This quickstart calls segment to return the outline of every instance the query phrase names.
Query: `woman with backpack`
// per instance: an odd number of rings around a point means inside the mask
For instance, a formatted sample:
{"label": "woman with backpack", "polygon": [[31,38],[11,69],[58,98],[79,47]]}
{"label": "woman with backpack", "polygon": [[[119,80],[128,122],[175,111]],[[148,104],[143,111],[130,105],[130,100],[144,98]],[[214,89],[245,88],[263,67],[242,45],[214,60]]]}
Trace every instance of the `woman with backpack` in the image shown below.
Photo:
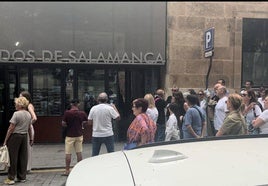
{"label": "woman with backpack", "polygon": [[258,104],[257,98],[256,98],[254,90],[250,89],[251,90],[244,90],[241,94],[242,98],[243,96],[243,101],[245,105],[245,110],[244,108],[243,114],[245,117],[249,134],[257,134],[259,133],[258,128],[254,128],[252,125],[252,121],[256,119],[262,112],[262,111],[259,105]]}

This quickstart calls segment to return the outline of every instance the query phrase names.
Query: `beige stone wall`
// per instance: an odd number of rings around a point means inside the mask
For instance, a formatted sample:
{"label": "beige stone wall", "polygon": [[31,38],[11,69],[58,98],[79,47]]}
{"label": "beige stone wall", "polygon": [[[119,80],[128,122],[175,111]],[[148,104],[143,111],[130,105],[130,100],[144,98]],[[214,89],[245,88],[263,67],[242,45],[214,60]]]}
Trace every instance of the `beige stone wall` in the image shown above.
{"label": "beige stone wall", "polygon": [[190,88],[197,90],[206,88],[206,76],[209,65],[209,58],[204,58],[204,33],[208,28],[215,27],[214,48],[214,54],[209,79],[209,83],[208,88],[213,87],[214,83],[220,78],[224,78],[228,89],[232,92],[240,89],[241,85],[242,45],[242,18],[268,18],[268,2],[167,2],[167,54],[166,77],[164,81],[165,88],[168,92],[173,85],[176,85],[183,90]]}

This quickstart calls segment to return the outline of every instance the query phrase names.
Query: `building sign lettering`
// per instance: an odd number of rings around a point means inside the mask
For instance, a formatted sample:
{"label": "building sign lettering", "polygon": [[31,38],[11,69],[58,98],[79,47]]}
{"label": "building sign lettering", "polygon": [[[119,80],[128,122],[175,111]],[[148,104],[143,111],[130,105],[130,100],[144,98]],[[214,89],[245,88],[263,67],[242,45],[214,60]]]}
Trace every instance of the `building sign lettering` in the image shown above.
{"label": "building sign lettering", "polygon": [[27,62],[36,63],[40,62],[47,63],[76,63],[99,64],[132,64],[155,65],[164,65],[165,61],[160,53],[156,53],[150,52],[145,53],[141,52],[138,54],[131,52],[131,54],[125,53],[127,52],[121,54],[117,53],[113,54],[109,52],[106,55],[101,52],[97,55],[94,55],[98,57],[94,59],[91,57],[93,56],[91,51],[85,52],[83,51],[79,52],[72,50],[68,52],[68,57],[66,58],[63,57],[62,51],[58,50],[53,51],[47,50],[41,50],[41,57],[36,57],[36,52],[33,50],[24,51],[19,49],[17,50],[11,51],[0,49],[0,62]]}

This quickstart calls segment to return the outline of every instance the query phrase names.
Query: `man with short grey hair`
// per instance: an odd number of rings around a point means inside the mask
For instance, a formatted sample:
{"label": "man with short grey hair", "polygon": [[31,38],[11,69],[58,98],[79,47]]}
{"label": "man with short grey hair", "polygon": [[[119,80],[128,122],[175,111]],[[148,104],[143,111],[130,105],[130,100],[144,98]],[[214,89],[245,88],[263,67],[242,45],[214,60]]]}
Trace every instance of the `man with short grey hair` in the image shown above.
{"label": "man with short grey hair", "polygon": [[221,85],[221,87],[220,85],[216,91],[216,93],[219,98],[219,99],[215,107],[214,116],[214,121],[215,135],[221,127],[226,116],[227,109],[227,105],[226,102],[228,98],[226,95],[227,92],[226,87]]}
{"label": "man with short grey hair", "polygon": [[108,104],[108,95],[104,92],[103,92],[99,94],[98,98],[98,102],[99,104],[92,107],[90,111],[88,116],[89,124],[93,125],[92,138],[92,156],[96,156],[99,155],[100,150],[102,143],[104,143],[106,147],[108,153],[113,152],[114,152],[114,136],[112,124],[112,119],[118,120],[120,119],[120,115],[117,109],[114,104]]}

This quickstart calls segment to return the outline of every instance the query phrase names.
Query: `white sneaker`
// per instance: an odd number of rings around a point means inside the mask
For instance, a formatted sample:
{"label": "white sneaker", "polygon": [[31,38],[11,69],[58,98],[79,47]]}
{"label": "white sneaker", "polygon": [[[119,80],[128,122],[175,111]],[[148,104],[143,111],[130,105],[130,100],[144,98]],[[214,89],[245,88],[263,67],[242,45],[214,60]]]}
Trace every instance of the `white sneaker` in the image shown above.
{"label": "white sneaker", "polygon": [[27,181],[24,179],[18,179],[17,182],[25,183]]}
{"label": "white sneaker", "polygon": [[8,177],[4,182],[4,184],[9,185],[14,185],[15,183],[15,181],[14,180],[10,180]]}

